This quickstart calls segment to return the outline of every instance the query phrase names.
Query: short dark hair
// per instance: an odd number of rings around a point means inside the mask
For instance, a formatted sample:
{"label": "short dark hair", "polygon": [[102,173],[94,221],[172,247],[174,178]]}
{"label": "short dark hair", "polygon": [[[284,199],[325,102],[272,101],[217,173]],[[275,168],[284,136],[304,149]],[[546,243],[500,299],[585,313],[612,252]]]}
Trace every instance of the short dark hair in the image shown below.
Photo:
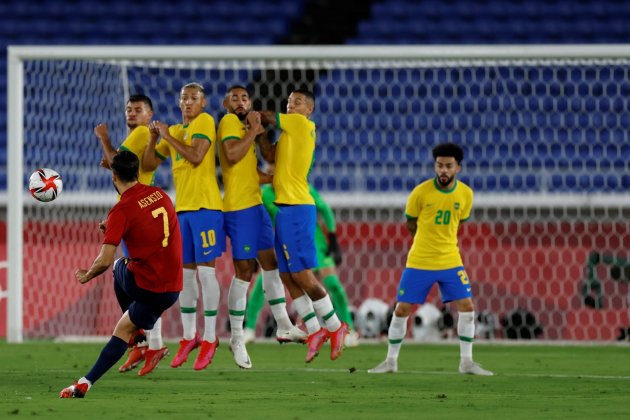
{"label": "short dark hair", "polygon": [[127,103],[134,102],[142,102],[146,104],[149,108],[152,112],[153,111],[153,107],[151,99],[147,96],[143,94],[132,94],[127,101]]}
{"label": "short dark hair", "polygon": [[112,172],[118,177],[120,181],[127,183],[135,181],[138,179],[139,167],[139,158],[132,152],[123,150],[119,152],[114,156],[110,165]]}
{"label": "short dark hair", "polygon": [[299,88],[301,89],[296,89],[291,93],[297,93],[302,94],[309,100],[315,105],[315,97],[313,93],[309,90],[305,88]]}
{"label": "short dark hair", "polygon": [[433,148],[432,154],[435,161],[438,157],[453,157],[459,165],[461,163],[464,157],[464,152],[462,148],[458,145],[453,143],[443,143],[438,145]]}
{"label": "short dark hair", "polygon": [[227,98],[232,90],[239,89],[241,89],[247,92],[247,94],[251,96],[249,90],[245,87],[241,85],[237,84],[233,85],[231,85],[226,91],[225,97]]}

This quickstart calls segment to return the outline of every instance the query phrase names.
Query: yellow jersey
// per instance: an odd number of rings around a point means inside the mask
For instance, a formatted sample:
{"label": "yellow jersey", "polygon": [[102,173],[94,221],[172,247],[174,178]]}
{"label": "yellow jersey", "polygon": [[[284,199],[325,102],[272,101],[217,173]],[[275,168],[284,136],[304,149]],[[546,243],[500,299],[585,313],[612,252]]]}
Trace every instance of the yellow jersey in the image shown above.
{"label": "yellow jersey", "polygon": [[129,151],[135,154],[138,158],[140,162],[138,180],[141,184],[153,186],[154,182],[155,170],[151,171],[147,171],[143,169],[142,160],[143,162],[143,155],[148,143],[150,136],[149,127],[140,125],[131,131],[118,149],[121,150]]}
{"label": "yellow jersey", "polygon": [[464,221],[470,217],[474,195],[472,189],[463,183],[456,180],[454,186],[449,190],[438,189],[436,178],[426,181],[416,186],[409,196],[405,211],[407,218],[417,219],[417,229],[408,255],[406,267],[427,270],[444,270],[454,268],[463,265],[458,246],[457,234],[460,223]]}
{"label": "yellow jersey", "polygon": [[207,140],[211,145],[201,163],[195,166],[179,154],[176,150],[163,140],[156,146],[156,153],[162,160],[170,156],[176,197],[176,212],[187,211],[193,211],[201,209],[223,210],[222,200],[216,177],[216,167],[215,163],[216,153],[216,132],[214,120],[208,113],[201,113],[187,125],[177,124],[168,128],[171,136],[187,146],[192,146],[193,139],[198,138]]}
{"label": "yellow jersey", "polygon": [[[262,200],[259,182],[259,177],[257,169],[258,163],[255,144],[254,142],[241,160],[234,164],[229,163],[224,149],[223,144],[218,144],[220,162],[223,178],[224,187],[223,206],[224,211],[234,211],[249,208],[257,205],[262,204]],[[228,113],[220,120],[218,131],[218,139],[221,143],[228,141],[241,141],[246,133],[246,127],[237,115]]]}
{"label": "yellow jersey", "polygon": [[290,114],[276,113],[276,119],[277,127],[282,130],[276,146],[275,171],[273,182],[273,187],[276,194],[276,199],[275,203],[293,205],[309,204],[314,205],[313,197],[309,194],[308,176],[313,162],[316,138],[316,127],[314,123],[302,114]]}

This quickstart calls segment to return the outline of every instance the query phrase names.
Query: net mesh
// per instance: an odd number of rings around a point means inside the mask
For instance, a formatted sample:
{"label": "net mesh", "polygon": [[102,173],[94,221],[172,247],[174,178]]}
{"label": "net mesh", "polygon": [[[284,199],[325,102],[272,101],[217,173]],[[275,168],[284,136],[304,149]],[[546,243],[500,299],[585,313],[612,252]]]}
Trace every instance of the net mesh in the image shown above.
{"label": "net mesh", "polygon": [[[80,288],[72,276],[75,268],[88,266],[99,250],[101,237],[97,224],[116,201],[109,172],[99,166],[101,150],[92,130],[97,123],[106,122],[117,147],[125,136],[124,107],[128,94],[145,93],[154,101],[155,118],[172,124],[182,120],[176,100],[182,84],[195,80],[206,86],[207,110],[219,122],[224,92],[232,83],[249,86],[256,109],[284,110],[289,92],[303,86],[315,91],[318,140],[311,180],[337,212],[344,262],[338,269],[352,305],[357,308],[370,297],[392,304],[411,240],[404,227],[405,195],[417,184],[433,175],[431,148],[442,141],[457,141],[467,152],[460,179],[476,190],[476,206],[471,220],[460,230],[460,248],[472,283],[477,312],[491,314],[497,322],[491,328],[493,337],[525,338],[525,329],[533,337],[555,340],[611,340],[628,324],[630,224],[627,192],[630,187],[630,111],[630,60],[398,60],[394,61],[304,60],[95,61],[31,60],[25,62],[25,145],[24,182],[36,167],[51,167],[63,175],[64,191],[54,203],[42,204],[27,199],[24,210],[24,334],[26,338],[66,335],[108,335],[119,315],[111,285],[111,273]],[[218,334],[227,334],[227,289],[233,273],[228,252],[219,262],[217,271],[223,288]],[[164,335],[175,338],[181,333],[177,306],[165,314]],[[169,191],[173,185],[168,163],[159,168],[155,182]],[[517,325],[514,315],[526,310],[535,320]],[[441,305],[437,291],[433,289],[428,301]]]}

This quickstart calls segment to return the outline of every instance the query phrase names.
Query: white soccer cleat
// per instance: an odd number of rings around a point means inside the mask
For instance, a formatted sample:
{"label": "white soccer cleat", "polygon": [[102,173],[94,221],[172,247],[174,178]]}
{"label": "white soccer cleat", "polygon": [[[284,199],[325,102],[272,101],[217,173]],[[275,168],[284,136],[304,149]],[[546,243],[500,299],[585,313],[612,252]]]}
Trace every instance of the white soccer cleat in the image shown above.
{"label": "white soccer cleat", "polygon": [[305,343],[308,337],[306,333],[302,330],[296,326],[292,326],[290,330],[277,330],[276,335],[276,340],[281,343],[287,343],[291,342],[300,343]]}
{"label": "white soccer cleat", "polygon": [[252,364],[246,349],[245,343],[240,340],[236,341],[232,340],[230,342],[230,349],[233,355],[235,362],[240,368],[245,369],[250,369],[252,366]]}
{"label": "white soccer cleat", "polygon": [[357,347],[359,344],[359,336],[357,332],[355,331],[350,331],[346,336],[344,341],[345,347]]}
{"label": "white soccer cleat", "polygon": [[394,373],[398,371],[397,364],[397,359],[387,358],[377,366],[367,371],[369,373]]}
{"label": "white soccer cleat", "polygon": [[459,372],[462,374],[467,374],[485,376],[493,376],[493,372],[483,369],[478,363],[472,362],[461,362],[459,368]]}
{"label": "white soccer cleat", "polygon": [[253,343],[256,339],[256,335],[255,330],[249,328],[245,328],[243,331],[243,339],[245,344]]}

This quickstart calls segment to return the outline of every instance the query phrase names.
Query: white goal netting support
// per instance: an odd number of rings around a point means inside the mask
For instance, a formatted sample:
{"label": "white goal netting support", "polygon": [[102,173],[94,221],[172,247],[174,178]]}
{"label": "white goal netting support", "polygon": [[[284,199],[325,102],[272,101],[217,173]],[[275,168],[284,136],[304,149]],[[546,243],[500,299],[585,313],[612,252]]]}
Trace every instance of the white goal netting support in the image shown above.
{"label": "white goal netting support", "polygon": [[[173,124],[182,120],[177,102],[180,86],[193,80],[204,84],[209,100],[207,110],[219,122],[225,89],[234,83],[249,86],[257,109],[283,110],[293,88],[308,87],[316,93],[317,151],[310,179],[337,212],[344,260],[338,271],[356,313],[367,299],[378,299],[391,307],[410,241],[404,227],[405,197],[417,183],[433,176],[431,148],[442,141],[455,141],[466,151],[461,178],[477,192],[473,216],[460,230],[460,247],[473,287],[480,329],[487,338],[615,341],[621,329],[628,328],[630,265],[630,49],[624,46],[495,47],[9,47],[9,130],[7,210],[8,268],[7,340],[13,342],[42,337],[109,335],[119,313],[111,285],[111,272],[81,287],[74,278],[74,269],[88,266],[100,248],[101,235],[96,226],[116,200],[108,172],[99,166],[102,151],[92,132],[96,123],[107,122],[116,147],[125,136],[124,105],[129,94],[146,93],[153,100],[156,118]],[[64,179],[64,192],[53,203],[37,203],[26,192],[28,175],[39,166],[56,169]],[[217,264],[223,289],[218,334],[227,334],[227,289],[232,273],[229,252]],[[164,336],[176,338],[181,330],[176,307],[165,313]],[[157,185],[172,190],[169,163],[158,169]],[[359,317],[356,324],[365,337],[379,332],[365,327]],[[442,307],[434,289],[428,301]]]}

